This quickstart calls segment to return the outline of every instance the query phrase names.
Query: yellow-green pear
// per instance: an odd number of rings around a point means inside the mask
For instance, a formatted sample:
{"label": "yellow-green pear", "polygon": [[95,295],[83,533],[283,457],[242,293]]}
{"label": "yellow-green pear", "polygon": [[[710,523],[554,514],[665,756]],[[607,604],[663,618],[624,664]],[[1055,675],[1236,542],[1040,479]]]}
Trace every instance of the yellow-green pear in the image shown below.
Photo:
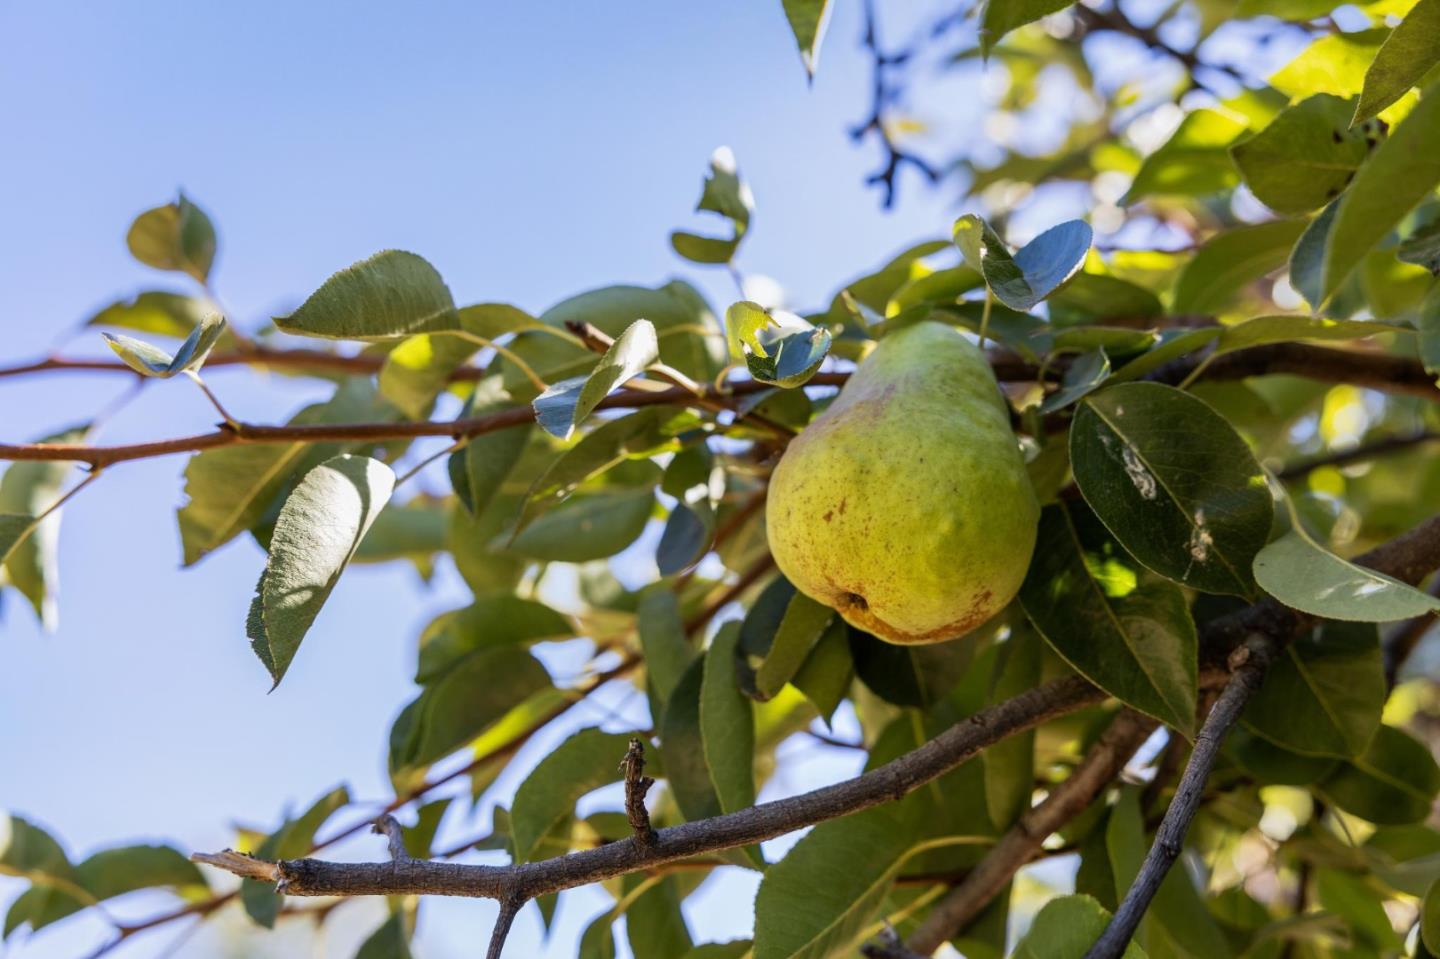
{"label": "yellow-green pear", "polygon": [[1039,509],[998,385],[981,351],[956,328],[927,320],[887,335],[860,365],[832,404],[790,443],[772,477],[767,505],[768,542],[778,567],[799,591],[837,610],[851,624],[896,644],[934,643],[956,638],[984,622],[1011,601],[1025,576],[1035,543]]}

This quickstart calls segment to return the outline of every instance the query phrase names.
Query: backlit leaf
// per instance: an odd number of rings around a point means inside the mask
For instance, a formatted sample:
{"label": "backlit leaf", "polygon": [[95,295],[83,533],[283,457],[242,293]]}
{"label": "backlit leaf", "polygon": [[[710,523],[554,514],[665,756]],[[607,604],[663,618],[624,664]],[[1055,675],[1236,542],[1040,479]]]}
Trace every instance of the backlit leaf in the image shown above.
{"label": "backlit leaf", "polygon": [[292,314],[274,318],[276,326],[287,333],[336,339],[381,340],[458,327],[458,317],[450,291],[434,267],[416,254],[387,249],[332,275]]}
{"label": "backlit leaf", "polygon": [[1421,81],[1425,74],[1440,61],[1440,0],[1419,0],[1385,40],[1365,74],[1363,90],[1354,112],[1353,122],[1358,124],[1370,119],[1393,103]]}
{"label": "backlit leaf", "polygon": [[1288,108],[1259,133],[1235,145],[1231,152],[1237,167],[1255,196],[1276,212],[1288,215],[1308,212],[1323,206],[1340,194],[1369,153],[1366,131],[1349,128],[1353,107],[1349,100],[1327,94],[1318,94]]}
{"label": "backlit leaf", "polygon": [[371,458],[343,455],[329,460],[309,472],[287,499],[276,524],[265,569],[260,579],[247,621],[246,636],[278,686],[300,645],[369,527],[389,499],[395,482],[393,470]]}
{"label": "backlit leaf", "polygon": [[1174,290],[1172,310],[1181,313],[1213,313],[1232,302],[1246,285],[1261,278],[1285,265],[1288,255],[1306,227],[1304,221],[1277,221],[1234,228],[1216,235],[1199,249],[1180,274]]}
{"label": "backlit leaf", "polygon": [[202,284],[207,283],[217,249],[216,232],[208,216],[182,193],[176,202],[148,210],[136,218],[127,235],[127,245],[132,255],[141,262],[156,269],[185,272]]}
{"label": "backlit leaf", "polygon": [[782,0],[782,5],[799,50],[807,75],[813,79],[818,63],[819,50],[828,22],[831,0]]}
{"label": "backlit leaf", "polygon": [[573,377],[553,385],[533,401],[537,421],[544,430],[561,439],[567,439],[575,427],[586,418],[609,392],[635,376],[659,358],[655,327],[644,319],[635,322],[611,345],[594,369],[588,375]]}

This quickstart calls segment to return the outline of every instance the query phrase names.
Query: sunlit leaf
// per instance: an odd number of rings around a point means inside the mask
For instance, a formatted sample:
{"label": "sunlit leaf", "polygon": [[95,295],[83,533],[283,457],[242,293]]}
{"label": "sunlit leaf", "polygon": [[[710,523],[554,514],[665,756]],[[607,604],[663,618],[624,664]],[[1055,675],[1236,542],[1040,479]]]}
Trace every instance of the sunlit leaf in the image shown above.
{"label": "sunlit leaf", "polygon": [[571,378],[553,385],[533,401],[537,421],[544,430],[561,439],[567,439],[577,424],[585,420],[607,394],[660,359],[654,325],[643,319],[635,322],[611,345],[594,369],[587,376]]}
{"label": "sunlit leaf", "polygon": [[216,253],[217,243],[214,227],[208,216],[182,193],[176,202],[148,210],[136,218],[127,235],[127,245],[132,255],[141,262],[156,269],[185,272],[203,284],[207,283]]}
{"label": "sunlit leaf", "polygon": [[807,75],[813,79],[818,63],[819,50],[827,26],[831,4],[829,0],[782,0],[782,5],[801,55]]}
{"label": "sunlit leaf", "polygon": [[222,317],[213,315],[207,317],[194,327],[180,347],[173,355],[150,344],[127,336],[106,333],[102,334],[108,344],[127,366],[146,377],[165,379],[187,371],[198,371],[225,330],[226,322]]}
{"label": "sunlit leaf", "polygon": [[1288,108],[1259,133],[1235,145],[1230,151],[1247,185],[1259,200],[1280,214],[1298,214],[1317,209],[1337,197],[1369,154],[1368,131],[1350,129],[1350,121],[1354,108],[1349,100],[1326,94],[1318,94]]}
{"label": "sunlit leaf", "polygon": [[1430,69],[1440,62],[1440,0],[1419,0],[1385,40],[1365,73],[1363,91],[1355,108],[1352,122],[1357,124],[1371,119],[1417,85]]}
{"label": "sunlit leaf", "polygon": [[338,339],[381,340],[458,327],[458,317],[450,291],[434,267],[416,254],[387,249],[334,274],[293,313],[273,318],[277,328],[293,334]]}
{"label": "sunlit leaf", "polygon": [[1255,579],[1263,589],[1286,605],[1325,618],[1366,622],[1385,622],[1412,618],[1440,608],[1440,600],[1388,576],[1345,561],[1317,544],[1299,525],[1293,525],[1291,531],[1267,545],[1254,558]]}

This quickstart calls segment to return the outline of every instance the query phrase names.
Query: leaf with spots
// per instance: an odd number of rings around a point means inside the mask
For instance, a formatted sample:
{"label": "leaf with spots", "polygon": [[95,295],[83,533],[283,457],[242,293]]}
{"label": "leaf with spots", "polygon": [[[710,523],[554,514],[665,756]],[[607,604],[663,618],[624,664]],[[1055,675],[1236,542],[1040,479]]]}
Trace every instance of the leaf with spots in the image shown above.
{"label": "leaf with spots", "polygon": [[1125,549],[1146,567],[1175,581],[1203,591],[1248,596],[1254,591],[1251,564],[1269,533],[1273,511],[1272,498],[1263,473],[1246,444],[1225,419],[1196,397],[1177,389],[1155,383],[1125,383],[1094,393],[1081,402],[1070,431],[1070,454],[1076,481],[1084,498]]}

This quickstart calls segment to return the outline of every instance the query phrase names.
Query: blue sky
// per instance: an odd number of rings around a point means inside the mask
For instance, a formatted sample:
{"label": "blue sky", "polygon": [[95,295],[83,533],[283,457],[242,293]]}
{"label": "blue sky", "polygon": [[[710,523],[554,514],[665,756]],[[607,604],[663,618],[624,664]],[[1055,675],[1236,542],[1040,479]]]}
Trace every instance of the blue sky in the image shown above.
{"label": "blue sky", "polygon": [[[861,182],[878,161],[874,146],[853,147],[844,130],[868,108],[868,69],[856,48],[858,3],[840,2],[815,86],[808,89],[777,0],[751,4],[632,2],[621,4],[142,3],[73,5],[0,1],[0,221],[0,363],[40,357],[95,309],[125,293],[185,284],[132,262],[122,240],[131,217],[183,189],[213,215],[222,236],[214,283],[237,323],[249,329],[300,300],[333,271],[385,247],[409,248],[433,261],[461,302],[508,301],[534,311],[591,286],[691,276],[723,307],[734,296],[725,277],[686,266],[668,248],[670,228],[710,226],[690,215],[711,150],[730,144],[757,196],[758,212],[740,257],[743,268],[777,278],[798,308],[821,305],[840,282],[918,238],[947,234],[954,201],[906,179],[898,210],[886,215]],[[347,574],[281,688],[274,695],[243,637],[244,611],[264,554],[242,541],[182,572],[175,522],[183,457],[117,466],[64,511],[59,631],[46,636],[11,594],[0,622],[0,807],[42,822],[78,857],[102,845],[148,838],[201,849],[226,845],[233,821],[267,825],[343,780],[362,798],[384,799],[383,746],[393,715],[410,696],[415,635],[431,615],[464,602],[464,590],[445,569],[428,591],[408,568],[360,568]],[[0,382],[0,439],[22,441],[87,418],[126,387],[122,377],[57,376]],[[207,429],[214,414],[187,382],[156,383],[103,428],[102,442],[125,442]],[[207,379],[241,418],[275,422],[324,387],[218,369]],[[439,902],[424,907],[422,956],[471,956],[494,916],[490,904]],[[689,912],[696,934],[721,939],[743,934],[752,879],[716,881]],[[82,922],[46,931],[6,953],[18,959],[77,956],[102,939],[103,926]],[[346,956],[380,916],[374,903],[337,912],[325,955]],[[206,932],[179,953],[186,956],[287,954],[296,941],[281,938],[247,949]],[[978,87],[970,84],[941,103],[952,133],[980,136]],[[561,957],[602,900],[591,892],[567,909],[548,955]],[[798,762],[777,788],[800,789],[845,772],[841,762]],[[512,954],[540,955],[533,909],[516,925]],[[170,941],[168,932],[130,946],[121,956],[154,956]],[[91,332],[67,341],[66,353],[94,353],[100,340]],[[157,904],[143,899],[116,908],[127,919],[147,916]],[[533,764],[554,736],[521,755]],[[1,880],[0,901],[21,888]],[[451,821],[456,837],[478,826]],[[379,854],[362,843],[350,855]]]}

